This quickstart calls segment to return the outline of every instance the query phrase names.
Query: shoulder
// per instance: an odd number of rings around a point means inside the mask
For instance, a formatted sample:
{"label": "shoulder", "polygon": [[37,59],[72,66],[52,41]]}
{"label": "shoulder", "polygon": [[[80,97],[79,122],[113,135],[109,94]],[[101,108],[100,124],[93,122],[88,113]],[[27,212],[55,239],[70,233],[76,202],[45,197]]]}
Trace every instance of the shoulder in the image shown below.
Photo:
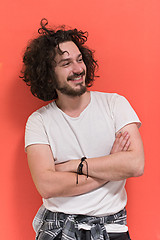
{"label": "shoulder", "polygon": [[133,109],[129,101],[123,96],[117,93],[111,93],[99,92],[93,91],[92,93],[94,98],[98,100],[96,101],[103,102],[103,105],[105,105],[109,108],[111,112],[115,113],[116,112],[121,112],[123,109],[127,114],[129,110],[130,111],[133,111]]}
{"label": "shoulder", "polygon": [[54,111],[55,107],[55,103],[53,102],[50,103],[40,108],[35,111],[28,117],[28,121],[36,120],[45,118],[46,114],[48,116],[50,112]]}
{"label": "shoulder", "polygon": [[93,97],[94,98],[98,101],[102,101],[109,105],[111,107],[115,107],[113,106],[119,102],[127,101],[125,97],[116,93],[108,93],[104,92],[92,91],[91,93]]}
{"label": "shoulder", "polygon": [[111,100],[118,97],[124,97],[116,93],[111,93],[96,91],[91,91],[91,94],[96,97],[103,98],[105,98]]}

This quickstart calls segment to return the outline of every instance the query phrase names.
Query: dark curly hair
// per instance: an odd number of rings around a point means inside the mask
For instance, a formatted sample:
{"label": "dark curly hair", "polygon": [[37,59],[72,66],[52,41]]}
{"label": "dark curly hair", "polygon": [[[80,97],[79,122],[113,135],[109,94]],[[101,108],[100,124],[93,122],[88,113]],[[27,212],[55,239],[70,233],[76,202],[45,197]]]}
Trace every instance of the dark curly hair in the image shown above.
{"label": "dark curly hair", "polygon": [[55,87],[55,79],[56,77],[54,71],[55,64],[54,59],[57,53],[55,48],[58,47],[59,53],[62,54],[58,44],[68,41],[73,41],[79,49],[82,55],[83,60],[86,66],[87,71],[86,74],[86,86],[91,87],[93,83],[95,77],[95,71],[98,66],[97,62],[93,56],[93,51],[83,44],[87,41],[88,33],[86,32],[79,31],[76,29],[72,29],[66,30],[65,26],[62,26],[56,30],[51,29],[46,27],[49,22],[45,19],[41,19],[41,28],[37,31],[40,35],[35,39],[31,40],[31,41],[27,47],[23,57],[23,64],[24,62],[23,68],[21,72],[22,75],[20,76],[26,83],[30,88],[32,94],[42,100],[47,101],[55,99],[58,97]]}

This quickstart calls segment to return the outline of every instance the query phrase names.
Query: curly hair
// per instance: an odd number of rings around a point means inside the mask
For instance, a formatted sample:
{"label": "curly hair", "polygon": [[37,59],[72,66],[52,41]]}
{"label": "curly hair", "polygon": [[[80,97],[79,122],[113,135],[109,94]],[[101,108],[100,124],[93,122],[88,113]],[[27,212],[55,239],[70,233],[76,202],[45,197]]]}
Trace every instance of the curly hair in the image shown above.
{"label": "curly hair", "polygon": [[27,47],[23,57],[23,63],[24,63],[20,78],[22,78],[30,88],[32,94],[40,99],[44,101],[55,100],[58,96],[55,87],[56,77],[54,71],[55,64],[54,59],[57,53],[56,48],[58,47],[59,54],[62,54],[58,44],[68,41],[73,41],[81,52],[83,60],[86,66],[87,71],[86,72],[86,87],[92,87],[95,76],[95,71],[98,66],[97,62],[98,61],[94,60],[93,53],[95,53],[83,44],[87,41],[88,33],[86,32],[79,31],[76,29],[72,29],[66,30],[65,26],[61,26],[58,30],[51,29],[46,27],[48,21],[44,18],[40,22],[41,27],[37,32],[41,35],[36,38],[32,40]]}

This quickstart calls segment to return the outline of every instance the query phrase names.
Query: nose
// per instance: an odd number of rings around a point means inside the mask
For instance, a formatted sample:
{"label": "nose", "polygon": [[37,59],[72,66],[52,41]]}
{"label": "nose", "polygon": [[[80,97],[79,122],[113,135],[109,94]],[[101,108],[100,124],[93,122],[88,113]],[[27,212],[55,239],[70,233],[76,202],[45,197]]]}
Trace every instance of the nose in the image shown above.
{"label": "nose", "polygon": [[75,62],[72,66],[72,69],[73,73],[81,73],[82,72],[84,68],[83,69],[82,63]]}

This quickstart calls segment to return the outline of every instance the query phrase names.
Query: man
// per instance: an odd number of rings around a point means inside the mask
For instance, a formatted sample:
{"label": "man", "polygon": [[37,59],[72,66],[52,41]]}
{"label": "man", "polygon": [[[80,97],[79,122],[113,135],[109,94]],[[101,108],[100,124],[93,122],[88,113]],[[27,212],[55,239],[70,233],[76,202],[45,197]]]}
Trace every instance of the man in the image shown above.
{"label": "man", "polygon": [[23,79],[31,88],[33,95],[45,101],[50,100],[55,100],[33,113],[29,118],[26,125],[25,144],[31,174],[36,187],[43,199],[43,204],[36,216],[33,223],[36,234],[36,239],[40,240],[53,239],[114,239],[121,240],[130,239],[126,222],[126,213],[125,208],[127,200],[125,189],[125,179],[142,175],[144,166],[144,158],[142,141],[138,129],[140,122],[136,114],[126,99],[120,95],[88,91],[95,78],[95,70],[98,65],[93,56],[93,52],[84,45],[87,39],[86,33],[76,29],[70,30],[60,29],[56,31],[46,27],[48,21],[43,18],[39,32],[40,36],[32,41],[27,48],[23,60],[24,64]]}

